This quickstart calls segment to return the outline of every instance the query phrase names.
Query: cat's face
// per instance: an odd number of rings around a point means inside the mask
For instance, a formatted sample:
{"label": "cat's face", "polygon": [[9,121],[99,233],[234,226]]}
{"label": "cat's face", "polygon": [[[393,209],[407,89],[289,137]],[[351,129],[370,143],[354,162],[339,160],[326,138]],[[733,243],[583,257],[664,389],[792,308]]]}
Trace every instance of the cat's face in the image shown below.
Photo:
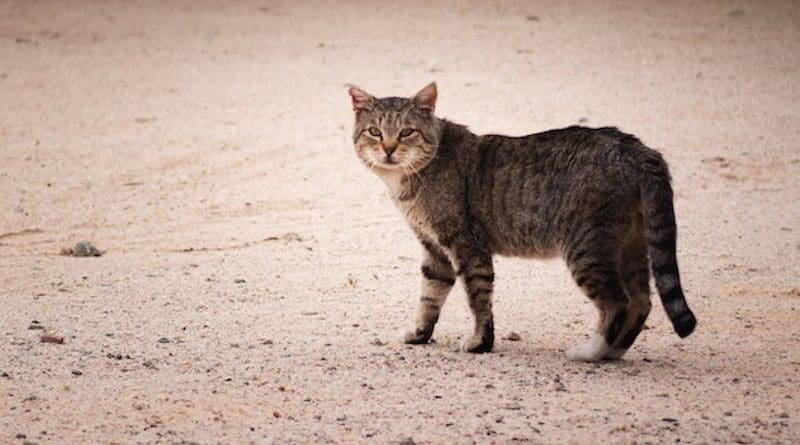
{"label": "cat's face", "polygon": [[359,88],[351,86],[349,92],[351,96],[355,115],[354,144],[357,156],[370,168],[379,174],[399,173],[403,175],[408,175],[420,171],[435,157],[438,145],[438,124],[433,114],[436,100],[436,85],[432,82],[412,98],[375,98]]}

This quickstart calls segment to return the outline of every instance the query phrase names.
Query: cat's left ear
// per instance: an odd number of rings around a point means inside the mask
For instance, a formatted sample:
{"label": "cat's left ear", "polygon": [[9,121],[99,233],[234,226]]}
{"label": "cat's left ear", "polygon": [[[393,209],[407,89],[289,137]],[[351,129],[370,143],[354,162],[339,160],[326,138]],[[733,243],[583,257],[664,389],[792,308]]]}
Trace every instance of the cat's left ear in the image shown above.
{"label": "cat's left ear", "polygon": [[413,97],[413,101],[418,108],[425,112],[431,117],[434,113],[437,96],[437,87],[435,82],[431,82],[421,90]]}
{"label": "cat's left ear", "polygon": [[353,109],[356,114],[357,115],[363,111],[371,110],[375,98],[363,90],[353,85],[349,85],[349,93],[352,99],[352,103]]}

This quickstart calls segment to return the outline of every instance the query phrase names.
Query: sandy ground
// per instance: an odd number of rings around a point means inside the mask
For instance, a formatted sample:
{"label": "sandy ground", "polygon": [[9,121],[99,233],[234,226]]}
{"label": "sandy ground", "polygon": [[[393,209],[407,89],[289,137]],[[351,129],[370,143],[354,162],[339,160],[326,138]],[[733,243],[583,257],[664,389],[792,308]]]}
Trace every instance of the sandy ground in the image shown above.
{"label": "sandy ground", "polygon": [[[670,2],[412,3],[178,2],[39,2],[6,0],[0,5],[0,443],[398,443],[409,438],[416,443],[800,443],[800,109],[800,6],[795,2]],[[522,341],[498,340],[495,353],[478,356],[453,352],[471,322],[461,289],[452,295],[430,346],[400,345],[395,332],[411,323],[418,295],[418,246],[378,180],[357,162],[349,139],[352,117],[344,84],[350,81],[380,95],[409,95],[433,79],[440,85],[438,113],[480,132],[527,133],[574,124],[618,126],[664,152],[673,169],[679,230],[679,255],[687,296],[701,323],[693,336],[679,341],[658,305],[641,337],[622,362],[595,364],[567,363],[563,351],[586,337],[595,314],[559,262],[498,258],[495,312],[498,336],[515,330]],[[106,253],[97,259],[59,256],[59,249],[86,238]],[[48,332],[67,337],[63,345],[42,343],[35,321]]]}

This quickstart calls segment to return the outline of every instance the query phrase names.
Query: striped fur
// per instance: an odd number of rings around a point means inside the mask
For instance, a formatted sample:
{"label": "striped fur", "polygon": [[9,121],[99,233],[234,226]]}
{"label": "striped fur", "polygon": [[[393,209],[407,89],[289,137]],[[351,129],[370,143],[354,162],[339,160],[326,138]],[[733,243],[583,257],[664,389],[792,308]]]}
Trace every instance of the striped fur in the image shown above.
{"label": "striped fur", "polygon": [[463,340],[462,349],[471,352],[490,352],[494,343],[492,297],[495,276],[491,257],[496,254],[529,257],[563,256],[579,288],[593,301],[599,312],[598,325],[589,342],[567,351],[572,360],[618,359],[633,345],[651,310],[649,282],[651,270],[664,307],[679,336],[686,337],[697,325],[681,289],[676,257],[676,231],[669,172],[662,156],[635,138],[616,129],[572,127],[519,137],[474,134],[464,127],[435,117],[436,85],[431,83],[412,98],[375,98],[355,86],[350,89],[355,115],[354,144],[358,157],[388,185],[392,197],[423,245],[422,288],[415,326],[403,335],[407,343],[428,343],[444,302],[458,276],[463,283],[475,321],[472,333]]}

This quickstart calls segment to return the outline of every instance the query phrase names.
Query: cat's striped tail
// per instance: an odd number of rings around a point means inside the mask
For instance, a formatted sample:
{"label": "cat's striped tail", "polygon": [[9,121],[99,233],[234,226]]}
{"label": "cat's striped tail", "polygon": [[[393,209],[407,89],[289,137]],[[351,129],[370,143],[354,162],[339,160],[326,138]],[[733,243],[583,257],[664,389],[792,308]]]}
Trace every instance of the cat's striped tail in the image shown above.
{"label": "cat's striped tail", "polygon": [[667,164],[658,152],[645,148],[640,163],[641,174],[640,187],[644,210],[644,217],[652,270],[660,297],[665,310],[677,334],[682,338],[692,333],[696,325],[696,320],[685,299],[681,286],[676,255],[676,225],[673,204],[673,196]]}

